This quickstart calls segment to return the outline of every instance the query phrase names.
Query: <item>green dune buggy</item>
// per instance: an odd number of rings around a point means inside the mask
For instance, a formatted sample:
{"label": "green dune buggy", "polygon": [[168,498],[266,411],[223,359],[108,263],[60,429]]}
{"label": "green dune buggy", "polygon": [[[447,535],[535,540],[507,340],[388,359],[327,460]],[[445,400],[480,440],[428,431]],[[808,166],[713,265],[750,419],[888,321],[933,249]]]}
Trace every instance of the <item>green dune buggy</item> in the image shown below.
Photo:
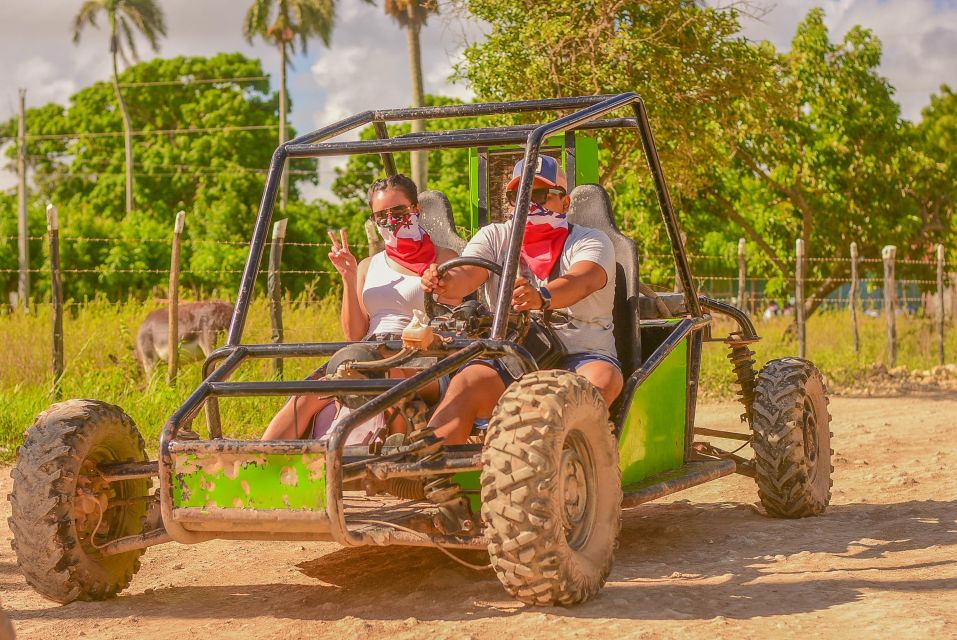
{"label": "green dune buggy", "polygon": [[[823,513],[830,496],[830,419],[822,376],[807,359],[772,360],[757,374],[750,345],[759,339],[749,318],[737,308],[697,294],[643,102],[636,93],[364,112],[281,145],[273,155],[226,344],[207,358],[202,382],[162,428],[158,459],[151,461],[134,423],[119,407],[93,400],[72,400],[50,406],[28,431],[14,473],[11,526],[20,568],[34,589],[57,602],[106,599],[128,586],[146,547],[170,541],[191,544],[214,539],[327,540],[346,546],[403,545],[487,550],[493,568],[510,595],[528,603],[573,605],[596,595],[611,571],[622,510],[735,472],[754,477],[763,508],[772,516],[801,517]],[[245,344],[243,334],[284,165],[288,159],[378,153],[388,173],[395,173],[394,153],[468,147],[472,226],[477,227],[503,218],[502,185],[516,159],[525,158],[507,261],[501,265],[461,258],[453,264],[476,263],[500,275],[500,290],[492,309],[479,298],[449,310],[430,305],[431,322],[415,335],[373,343]],[[508,299],[517,271],[535,164],[540,153],[559,157],[569,177],[571,222],[600,229],[610,236],[616,250],[615,338],[626,381],[621,397],[609,408],[588,381],[567,371],[540,370],[532,343],[544,319],[511,311]],[[640,284],[636,244],[618,231],[607,193],[598,185],[597,144],[590,132],[626,128],[639,134],[671,246],[681,293],[657,294]],[[477,430],[470,444],[446,447],[425,427],[433,408],[419,398],[419,390],[476,358],[507,358],[525,374],[504,393],[485,432]],[[249,441],[226,438],[220,416],[219,399],[243,396],[332,395],[353,411],[323,440]],[[747,433],[694,427],[701,352],[706,341],[725,347],[738,384]],[[542,124],[420,132],[389,138],[385,122],[526,113],[567,114]],[[265,358],[332,358],[316,378],[297,381],[229,381],[245,361]],[[378,439],[368,446],[346,446],[351,431],[387,409],[398,410],[412,429],[408,437]],[[437,243],[461,249],[447,200],[440,192],[421,195],[422,222]],[[329,139],[372,123],[379,139],[338,142]],[[748,459],[720,449],[713,440],[749,442],[755,455]],[[725,337],[712,334],[712,313],[730,316],[737,328]],[[412,377],[392,380],[384,372],[398,366],[418,369]],[[205,411],[205,435],[194,422]]]}

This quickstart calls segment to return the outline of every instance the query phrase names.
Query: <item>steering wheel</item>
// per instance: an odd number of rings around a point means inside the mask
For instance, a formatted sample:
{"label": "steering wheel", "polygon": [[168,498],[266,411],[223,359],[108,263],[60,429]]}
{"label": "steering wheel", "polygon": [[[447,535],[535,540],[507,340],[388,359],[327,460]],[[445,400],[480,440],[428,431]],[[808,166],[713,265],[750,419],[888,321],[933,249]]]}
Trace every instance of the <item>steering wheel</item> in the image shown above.
{"label": "steering wheel", "polygon": [[[450,269],[461,266],[476,266],[485,269],[491,273],[501,277],[502,273],[501,265],[485,259],[474,257],[463,256],[452,259],[438,266],[438,274],[440,278]],[[435,308],[437,303],[434,299],[434,294],[427,292],[424,298],[424,311],[431,321],[436,315]]]}

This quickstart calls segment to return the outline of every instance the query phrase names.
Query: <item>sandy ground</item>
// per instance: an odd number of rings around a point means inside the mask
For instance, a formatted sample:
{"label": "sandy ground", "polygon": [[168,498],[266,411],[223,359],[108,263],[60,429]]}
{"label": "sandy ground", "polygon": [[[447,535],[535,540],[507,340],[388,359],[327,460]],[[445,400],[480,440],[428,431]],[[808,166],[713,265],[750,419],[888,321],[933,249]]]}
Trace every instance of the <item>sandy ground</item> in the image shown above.
{"label": "sandy ground", "polygon": [[[920,396],[832,400],[835,462],[833,502],[826,516],[796,521],[773,520],[757,513],[754,481],[736,475],[627,512],[614,570],[604,591],[595,600],[573,609],[535,609],[508,599],[492,572],[477,572],[458,566],[436,551],[402,548],[345,550],[331,544],[213,542],[193,547],[171,544],[149,549],[130,589],[111,602],[57,605],[39,597],[22,581],[9,547],[8,502],[0,504],[0,597],[21,638],[440,638],[504,640],[529,637],[728,638],[829,638],[844,634],[856,638],[957,638],[957,425],[957,392]],[[731,404],[701,407],[701,426],[721,427],[733,424],[739,408]],[[9,470],[0,470],[0,494],[10,491]]]}

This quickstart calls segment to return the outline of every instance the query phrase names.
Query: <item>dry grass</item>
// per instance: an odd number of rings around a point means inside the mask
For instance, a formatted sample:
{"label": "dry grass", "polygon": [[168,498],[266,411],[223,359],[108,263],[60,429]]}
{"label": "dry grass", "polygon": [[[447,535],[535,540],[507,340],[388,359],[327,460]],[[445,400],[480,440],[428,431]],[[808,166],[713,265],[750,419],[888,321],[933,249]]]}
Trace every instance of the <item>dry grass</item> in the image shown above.
{"label": "dry grass", "polygon": [[[165,366],[159,366],[151,380],[144,379],[133,354],[134,339],[140,323],[157,304],[133,302],[118,304],[102,301],[96,301],[80,306],[71,306],[64,321],[65,371],[61,384],[63,398],[94,398],[120,405],[130,414],[151,446],[155,446],[159,431],[170,415],[200,381],[201,363],[184,364],[175,388],[165,384]],[[38,413],[52,402],[51,387],[52,316],[50,306],[41,306],[33,316],[18,312],[0,318],[0,459],[9,458]],[[285,341],[324,341],[341,339],[338,317],[338,303],[332,299],[318,303],[287,302],[284,309]],[[226,399],[222,404],[224,421],[233,436],[254,436],[260,433],[284,400],[280,398]],[[271,334],[267,303],[260,299],[251,306],[244,342],[268,342]],[[271,360],[250,361],[236,373],[235,379],[264,379],[271,376]],[[286,360],[286,378],[304,378],[321,360]]]}
{"label": "dry grass", "polygon": [[[63,398],[95,398],[120,405],[132,416],[152,448],[163,424],[200,380],[200,364],[186,364],[176,387],[165,384],[165,367],[159,367],[152,381],[144,380],[133,357],[134,336],[141,320],[158,305],[133,302],[118,304],[96,301],[80,306],[71,306],[65,322],[66,371],[62,382]],[[51,309],[43,305],[34,316],[21,313],[0,316],[0,459],[9,458],[37,414],[51,403]],[[862,354],[854,355],[849,316],[845,311],[814,315],[808,325],[808,357],[815,361],[837,386],[850,386],[871,363],[886,362],[883,318],[861,318]],[[341,339],[337,300],[330,298],[322,302],[287,301],[284,312],[287,341],[321,341]],[[936,364],[936,338],[931,320],[902,316],[898,320],[899,351],[897,364],[914,369],[928,369]],[[282,398],[224,399],[222,416],[229,436],[256,437],[282,402]],[[702,391],[707,398],[727,398],[734,395],[734,382],[723,345],[706,345],[702,369]],[[759,366],[769,359],[797,354],[797,345],[786,335],[788,320],[779,317],[768,323],[758,323],[758,332],[765,338],[755,346]],[[271,332],[265,300],[258,300],[251,309],[245,342],[267,342]],[[271,376],[270,361],[253,361],[239,371],[235,379],[263,379]],[[319,360],[286,360],[287,379],[302,378],[319,364]],[[957,338],[950,330],[946,353],[957,354]]]}
{"label": "dry grass", "polygon": [[[821,369],[835,388],[846,388],[858,386],[865,372],[873,365],[879,363],[888,364],[885,318],[859,317],[861,353],[855,354],[850,314],[846,310],[817,313],[809,319],[807,329],[807,357]],[[931,319],[902,315],[895,318],[898,341],[896,365],[913,370],[926,370],[938,365],[936,325]],[[766,322],[756,321],[756,328],[762,340],[752,347],[759,367],[771,359],[797,355],[799,346],[788,330],[791,318],[778,317]],[[702,366],[702,389],[706,397],[723,399],[732,397],[735,392],[734,378],[726,357],[728,350],[721,345],[706,345]],[[954,362],[957,351],[957,336],[952,325],[948,324],[945,330],[946,341],[945,349],[949,362]],[[724,335],[734,326],[722,323],[715,329],[715,335]]]}

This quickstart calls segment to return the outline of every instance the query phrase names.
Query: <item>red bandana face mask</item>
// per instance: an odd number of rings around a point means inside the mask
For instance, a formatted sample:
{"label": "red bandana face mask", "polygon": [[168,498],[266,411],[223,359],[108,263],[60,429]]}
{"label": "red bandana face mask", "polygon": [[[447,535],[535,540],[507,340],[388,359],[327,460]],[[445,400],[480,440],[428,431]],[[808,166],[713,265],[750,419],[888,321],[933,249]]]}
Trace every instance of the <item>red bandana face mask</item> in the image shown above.
{"label": "red bandana face mask", "polygon": [[421,276],[431,263],[436,262],[436,249],[429,235],[419,226],[419,213],[411,212],[403,218],[393,218],[390,213],[387,226],[375,226],[385,242],[385,251],[387,256],[397,263]]}
{"label": "red bandana face mask", "polygon": [[543,281],[547,280],[556,262],[560,258],[569,230],[566,214],[554,212],[536,203],[531,203],[528,215],[521,253],[522,257],[539,280]]}

